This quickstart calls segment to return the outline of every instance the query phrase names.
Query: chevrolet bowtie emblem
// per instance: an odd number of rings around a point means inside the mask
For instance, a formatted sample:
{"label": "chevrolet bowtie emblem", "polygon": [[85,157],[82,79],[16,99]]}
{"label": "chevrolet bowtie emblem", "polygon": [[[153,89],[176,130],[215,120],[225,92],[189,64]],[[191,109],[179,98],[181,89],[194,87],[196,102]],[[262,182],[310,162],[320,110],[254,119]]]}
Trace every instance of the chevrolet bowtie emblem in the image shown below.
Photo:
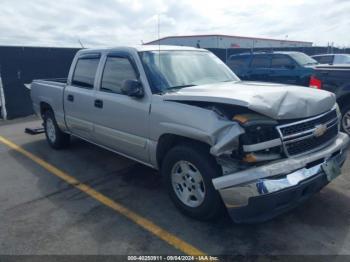
{"label": "chevrolet bowtie emblem", "polygon": [[316,125],[313,134],[315,137],[319,137],[323,135],[324,135],[327,130],[327,126],[322,124],[318,125]]}

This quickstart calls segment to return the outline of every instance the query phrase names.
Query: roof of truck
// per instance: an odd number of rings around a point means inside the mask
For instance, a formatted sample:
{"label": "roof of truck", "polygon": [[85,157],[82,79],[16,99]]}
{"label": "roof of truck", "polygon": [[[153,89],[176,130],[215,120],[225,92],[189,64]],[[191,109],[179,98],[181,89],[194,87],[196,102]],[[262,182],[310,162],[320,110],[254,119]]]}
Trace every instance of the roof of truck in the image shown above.
{"label": "roof of truck", "polygon": [[345,56],[343,55],[347,56],[350,56],[350,54],[344,53],[329,53],[327,54],[320,54],[310,56],[313,57],[326,56],[335,55],[340,56],[338,55]]}
{"label": "roof of truck", "polygon": [[230,55],[230,57],[251,55],[255,55],[272,54],[292,54],[301,53],[303,52],[295,51],[257,51],[253,52],[246,52],[234,54]]}
{"label": "roof of truck", "polygon": [[176,50],[193,51],[206,51],[208,50],[198,48],[182,46],[162,45],[138,45],[134,46],[122,46],[105,48],[95,49],[84,49],[80,50],[81,53],[86,52],[95,52],[116,51],[131,51],[131,50],[139,52],[146,51],[159,51],[157,50],[164,51]]}

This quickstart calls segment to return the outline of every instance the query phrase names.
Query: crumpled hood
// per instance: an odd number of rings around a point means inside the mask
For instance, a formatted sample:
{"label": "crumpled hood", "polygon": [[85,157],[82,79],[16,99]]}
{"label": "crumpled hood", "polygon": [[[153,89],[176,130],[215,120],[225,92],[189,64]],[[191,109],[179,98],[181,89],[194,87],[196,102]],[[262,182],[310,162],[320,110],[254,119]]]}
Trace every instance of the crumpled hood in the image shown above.
{"label": "crumpled hood", "polygon": [[306,87],[289,85],[260,82],[236,81],[238,82],[228,82],[204,85],[189,87],[181,89],[175,92],[168,93],[163,95],[163,99],[169,101],[194,101],[211,102],[229,104],[246,107],[251,110],[277,120],[282,119],[294,119],[311,117],[325,112],[329,110],[335,105],[336,99],[334,94],[326,91]]}

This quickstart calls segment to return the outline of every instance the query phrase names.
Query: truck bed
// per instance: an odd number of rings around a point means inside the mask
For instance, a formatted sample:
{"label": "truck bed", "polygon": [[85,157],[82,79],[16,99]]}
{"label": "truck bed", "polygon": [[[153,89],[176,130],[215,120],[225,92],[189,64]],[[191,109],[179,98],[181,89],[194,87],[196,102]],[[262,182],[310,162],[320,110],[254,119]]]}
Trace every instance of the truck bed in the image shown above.
{"label": "truck bed", "polygon": [[51,78],[49,79],[37,79],[32,81],[35,82],[50,82],[57,83],[66,84],[67,82],[67,78]]}
{"label": "truck bed", "polygon": [[341,122],[342,124],[343,131],[347,132],[350,136],[350,130],[348,126],[348,117],[350,114],[350,65],[323,65],[315,67],[315,77],[320,84],[322,89],[327,91],[332,92],[336,95],[339,106],[343,116],[343,118]]}
{"label": "truck bed", "polygon": [[320,80],[322,84],[322,89],[335,93],[338,99],[343,96],[347,93],[350,93],[350,65],[323,65],[315,67],[315,74],[316,78]]}
{"label": "truck bed", "polygon": [[67,79],[61,78],[54,79],[48,79],[34,80],[31,85],[31,96],[33,103],[33,109],[37,115],[41,115],[40,109],[42,104],[46,103],[51,106],[55,113],[58,122],[64,122],[64,116],[63,99],[64,91],[66,84]]}

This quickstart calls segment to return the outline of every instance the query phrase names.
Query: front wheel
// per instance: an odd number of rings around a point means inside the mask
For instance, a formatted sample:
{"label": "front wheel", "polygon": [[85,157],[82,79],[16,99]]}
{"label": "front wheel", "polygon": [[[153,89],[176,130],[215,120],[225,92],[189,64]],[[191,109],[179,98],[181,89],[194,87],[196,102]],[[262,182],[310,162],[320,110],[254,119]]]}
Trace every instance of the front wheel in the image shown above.
{"label": "front wheel", "polygon": [[212,179],[221,175],[222,173],[220,166],[216,162],[214,158],[206,150],[188,145],[180,145],[171,149],[166,155],[162,165],[162,174],[169,194],[176,207],[185,214],[191,217],[201,220],[211,220],[218,217],[223,212],[223,204],[220,195],[214,188],[212,183]]}
{"label": "front wheel", "polygon": [[50,110],[46,112],[45,113],[43,118],[44,122],[44,126],[46,138],[50,146],[55,149],[60,149],[64,148],[68,146],[70,141],[70,135],[69,135],[65,133],[60,130],[55,119],[54,113]]}
{"label": "front wheel", "polygon": [[342,118],[341,125],[342,131],[346,132],[349,136],[350,134],[350,105],[346,105],[348,106],[344,106],[341,110],[342,114]]}

